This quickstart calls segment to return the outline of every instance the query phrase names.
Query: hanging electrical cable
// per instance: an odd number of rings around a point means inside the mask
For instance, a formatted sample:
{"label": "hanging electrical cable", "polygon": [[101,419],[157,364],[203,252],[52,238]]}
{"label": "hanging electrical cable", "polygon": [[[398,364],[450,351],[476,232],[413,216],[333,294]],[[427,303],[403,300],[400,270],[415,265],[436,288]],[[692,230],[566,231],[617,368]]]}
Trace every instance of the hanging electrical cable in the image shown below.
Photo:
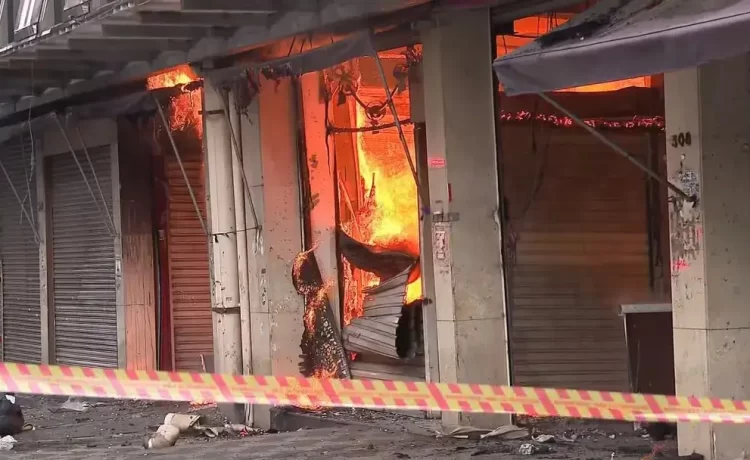
{"label": "hanging electrical cable", "polygon": [[10,176],[2,162],[0,160],[0,169],[3,173],[8,183],[11,190],[18,202],[21,207],[21,209],[29,224],[35,237],[37,243],[38,245],[41,241],[39,234],[28,212],[25,207],[21,198],[12,181]]}
{"label": "hanging electrical cable", "polygon": [[160,118],[165,129],[173,151],[186,184],[191,199],[202,228],[206,236],[210,234],[206,223],[203,217],[194,191],[191,185],[175,140],[170,129],[170,124],[158,99],[152,91],[151,95],[156,106]]}
{"label": "hanging electrical cable", "polygon": [[[220,97],[222,104],[224,115],[228,124],[231,138],[235,148],[232,150],[239,164],[243,163],[241,156],[242,149],[237,136],[230,120],[230,116],[228,104],[226,98]],[[248,229],[262,229],[261,223],[258,220],[256,209],[251,192],[249,182],[244,167],[241,170],[241,171],[244,188],[247,195],[254,226]],[[217,94],[223,94],[215,84],[214,88]]]}
{"label": "hanging electrical cable", "polygon": [[76,125],[76,133],[80,143],[88,164],[92,172],[94,182],[99,193],[100,198],[103,206],[105,210],[109,221],[116,234],[117,230],[111,213],[109,209],[102,189],[92,161],[90,157],[89,152],[79,128]]}
{"label": "hanging electrical cable", "polygon": [[414,179],[417,190],[421,197],[423,203],[430,203],[429,198],[421,186],[415,165],[410,152],[405,134],[398,115],[397,109],[393,100],[393,95],[388,85],[387,79],[382,62],[377,52],[374,52],[374,57],[381,80],[386,93],[386,102],[394,118],[394,122],[399,134],[400,141]]}
{"label": "hanging electrical cable", "polygon": [[626,159],[649,176],[675,193],[681,198],[695,205],[697,203],[698,197],[694,195],[690,195],[674,184],[643,164],[642,162],[594,128],[553,99],[544,93],[540,92],[538,96],[571,119],[574,122]]}
{"label": "hanging electrical cable", "polygon": [[[104,221],[110,236],[115,237],[117,233],[114,222],[105,202],[103,203],[106,211],[104,213],[96,196],[85,172],[80,162],[70,139],[59,117],[59,113],[55,113],[53,117],[64,140],[73,158],[78,169],[81,174],[85,184],[99,213]],[[91,172],[96,181],[98,181],[96,172],[92,166]],[[106,213],[107,219],[103,218]]]}

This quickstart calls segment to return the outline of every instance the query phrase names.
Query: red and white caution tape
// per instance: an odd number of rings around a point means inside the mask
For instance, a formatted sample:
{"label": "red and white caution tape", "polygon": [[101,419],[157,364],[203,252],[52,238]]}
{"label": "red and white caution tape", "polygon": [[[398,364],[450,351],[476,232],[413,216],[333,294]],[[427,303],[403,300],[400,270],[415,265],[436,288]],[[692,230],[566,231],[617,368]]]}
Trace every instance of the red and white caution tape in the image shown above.
{"label": "red and white caution tape", "polygon": [[524,414],[534,416],[554,416],[635,421],[676,422],[750,423],[750,401],[674,396],[663,396],[612,392],[496,386],[472,384],[438,384],[419,382],[362,380],[322,380],[297,377],[234,376],[228,375],[124,370],[0,363],[0,391],[32,394],[124,399],[191,401],[332,407],[346,407]]}

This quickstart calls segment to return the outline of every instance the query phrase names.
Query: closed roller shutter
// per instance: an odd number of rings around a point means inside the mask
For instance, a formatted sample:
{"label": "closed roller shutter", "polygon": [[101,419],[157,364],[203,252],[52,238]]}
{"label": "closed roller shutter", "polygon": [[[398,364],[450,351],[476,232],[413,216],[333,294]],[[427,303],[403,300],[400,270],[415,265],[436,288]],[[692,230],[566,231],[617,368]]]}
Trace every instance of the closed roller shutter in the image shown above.
{"label": "closed roller shutter", "polygon": [[[98,208],[71,154],[62,154],[50,158],[48,163],[52,253],[52,303],[54,310],[54,343],[55,359],[58,364],[114,368],[118,366],[118,349],[114,239],[108,227],[107,218],[100,199]],[[108,209],[112,212],[112,184],[110,146],[89,149],[90,158],[103,192]],[[84,154],[78,151],[79,161],[95,194],[99,198],[94,175]]]}
{"label": "closed roller shutter", "polygon": [[[213,366],[213,329],[210,294],[209,259],[207,238],[203,230],[178,163],[174,156],[169,156],[167,163],[169,205],[168,224],[168,248],[173,326],[175,369],[180,370],[202,371],[203,365],[202,356],[208,366]],[[182,149],[182,158],[189,180],[200,206],[202,215],[206,218],[205,193],[202,156],[199,150]]]}
{"label": "closed roller shutter", "polygon": [[[504,190],[511,224],[506,236],[510,300],[510,332],[514,385],[587,389],[628,390],[628,360],[622,319],[619,315],[619,304],[649,300],[650,293],[645,175],[583,130],[526,124],[501,126],[504,172]],[[645,132],[619,131],[607,133],[617,144],[645,159],[650,144]]]}
{"label": "closed roller shutter", "polygon": [[[8,361],[37,363],[41,361],[41,339],[39,273],[39,250],[34,233],[13,191],[4,174],[0,174],[0,262],[2,266],[2,342],[3,360]],[[37,227],[36,196],[36,173],[32,157],[32,142],[28,135],[16,138],[0,146],[0,160],[10,176],[13,186],[21,198],[29,216]]]}

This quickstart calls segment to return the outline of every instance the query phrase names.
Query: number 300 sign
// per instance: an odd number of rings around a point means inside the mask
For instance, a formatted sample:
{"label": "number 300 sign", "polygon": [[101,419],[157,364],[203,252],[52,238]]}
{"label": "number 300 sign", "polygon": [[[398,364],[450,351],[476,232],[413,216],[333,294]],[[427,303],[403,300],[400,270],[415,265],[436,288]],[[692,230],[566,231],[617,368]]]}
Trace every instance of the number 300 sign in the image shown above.
{"label": "number 300 sign", "polygon": [[671,146],[675,148],[690,146],[692,142],[691,132],[681,132],[671,136],[670,141]]}

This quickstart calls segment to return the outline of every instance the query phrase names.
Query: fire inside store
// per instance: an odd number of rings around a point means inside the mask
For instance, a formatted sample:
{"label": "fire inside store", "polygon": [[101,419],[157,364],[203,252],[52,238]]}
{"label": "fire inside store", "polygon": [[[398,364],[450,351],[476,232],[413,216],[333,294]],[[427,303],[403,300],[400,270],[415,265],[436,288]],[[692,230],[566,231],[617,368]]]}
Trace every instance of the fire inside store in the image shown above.
{"label": "fire inside store", "polygon": [[[300,135],[299,159],[305,248],[291,263],[290,281],[305,300],[300,369],[304,376],[343,378],[426,379],[423,322],[423,304],[429,302],[423,294],[420,258],[420,233],[427,209],[421,209],[415,169],[419,159],[425,159],[424,125],[411,120],[411,89],[420,83],[410,69],[422,60],[419,45],[379,53],[379,58],[361,57],[319,72],[302,75],[295,79],[298,92]],[[171,100],[169,123],[177,141],[189,144],[187,150],[199,152],[194,188],[202,181],[202,144],[201,89],[190,84],[200,80],[187,66],[149,79],[149,89],[183,85],[183,93]],[[517,21],[515,36],[497,36],[497,54],[507,53],[567,19],[562,17],[547,21],[535,17]],[[530,122],[557,127],[573,127],[573,120],[563,116],[522,110],[498,113],[500,124],[526,124]],[[663,129],[663,117],[648,115],[622,119],[588,119],[585,123],[603,129]],[[648,77],[567,90],[576,93],[594,92],[602,94],[626,87],[647,88],[652,85]],[[247,96],[255,95],[260,81],[272,82],[277,71],[267,69],[248,71]],[[334,216],[326,230],[334,243],[323,241],[314,229],[317,214]],[[203,349],[211,349],[210,295],[206,289],[203,312],[207,312]],[[178,269],[167,275],[173,286],[192,285],[193,279],[177,279],[186,272]],[[171,319],[176,330],[180,321],[195,323],[195,315],[176,314]],[[180,364],[179,343],[173,344],[175,368],[191,368]],[[200,268],[208,286],[207,252]],[[164,356],[171,349],[169,344],[160,347]],[[176,334],[171,339],[178,343],[183,337]],[[185,296],[174,295],[173,303]],[[319,193],[323,189],[333,190],[327,194]]]}

